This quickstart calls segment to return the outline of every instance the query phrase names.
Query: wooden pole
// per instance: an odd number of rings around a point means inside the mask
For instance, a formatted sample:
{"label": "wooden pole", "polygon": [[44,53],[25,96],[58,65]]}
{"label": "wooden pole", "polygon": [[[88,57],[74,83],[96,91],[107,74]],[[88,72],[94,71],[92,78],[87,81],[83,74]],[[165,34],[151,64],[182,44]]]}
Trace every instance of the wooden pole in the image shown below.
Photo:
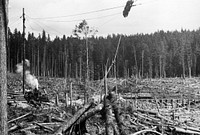
{"label": "wooden pole", "polygon": [[2,0],[0,3],[0,134],[2,135],[6,135],[8,134],[7,119],[7,71],[6,62],[7,64],[6,55],[6,44],[7,22],[7,7],[8,1],[4,0]]}
{"label": "wooden pole", "polygon": [[23,20],[23,53],[22,51],[23,57],[23,95],[25,92],[25,18],[24,7],[23,10],[23,16],[22,14]]}

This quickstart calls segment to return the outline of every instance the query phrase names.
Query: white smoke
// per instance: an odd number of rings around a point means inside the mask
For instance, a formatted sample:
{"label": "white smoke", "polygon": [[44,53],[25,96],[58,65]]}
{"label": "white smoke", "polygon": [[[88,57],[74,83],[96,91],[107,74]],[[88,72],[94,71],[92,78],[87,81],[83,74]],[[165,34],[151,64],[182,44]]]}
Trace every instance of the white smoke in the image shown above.
{"label": "white smoke", "polygon": [[[37,89],[38,91],[39,84],[37,78],[33,75],[31,75],[29,70],[30,68],[30,64],[29,60],[25,59],[25,81],[27,85],[33,89]],[[23,77],[23,60],[22,62],[17,64],[16,67],[17,67],[16,72],[16,73],[20,73]]]}

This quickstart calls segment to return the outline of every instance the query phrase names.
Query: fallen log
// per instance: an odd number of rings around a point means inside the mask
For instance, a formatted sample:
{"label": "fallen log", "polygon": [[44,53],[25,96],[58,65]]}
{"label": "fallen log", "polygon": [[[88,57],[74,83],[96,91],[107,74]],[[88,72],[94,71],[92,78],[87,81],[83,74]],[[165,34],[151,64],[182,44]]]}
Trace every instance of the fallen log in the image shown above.
{"label": "fallen log", "polygon": [[188,129],[192,131],[199,132],[200,134],[200,130],[196,128],[190,127],[187,126],[186,129]]}
{"label": "fallen log", "polygon": [[152,95],[149,93],[137,93],[139,94],[135,94],[123,95],[122,97],[127,100],[128,99],[136,99],[134,98],[141,99],[153,99]]}
{"label": "fallen log", "polygon": [[162,119],[170,123],[171,124],[173,124],[175,122],[171,120],[166,118],[165,117],[160,115],[160,114],[156,112],[150,111],[139,109],[136,110],[142,113],[145,113],[154,115],[158,118]]}
{"label": "fallen log", "polygon": [[141,119],[152,121],[156,124],[159,124],[160,120],[160,119],[153,118],[149,116],[148,117],[138,113],[134,113],[132,114],[136,116],[134,117],[137,117]]}
{"label": "fallen log", "polygon": [[151,129],[146,129],[144,130],[143,130],[136,132],[132,134],[129,135],[138,135],[143,134],[147,132],[153,133],[157,135],[164,135],[156,131],[154,131]]}
{"label": "fallen log", "polygon": [[137,109],[136,111],[138,111],[142,113],[145,113],[153,115],[157,115],[157,112],[156,111],[152,111],[148,110]]}
{"label": "fallen log", "polygon": [[73,117],[68,121],[64,122],[62,126],[53,134],[55,135],[63,135],[63,133],[65,133],[72,125],[76,123],[78,119],[80,119],[81,116],[91,108],[93,104],[88,104],[90,105],[86,105],[75,114],[74,117]]}
{"label": "fallen log", "polygon": [[198,130],[195,131],[187,128],[175,127],[173,127],[175,132],[179,132],[189,134],[193,134],[200,135],[200,131]]}
{"label": "fallen log", "polygon": [[26,117],[30,115],[31,114],[33,113],[31,112],[30,112],[26,114],[16,118],[9,121],[7,122],[9,123],[14,122],[21,119]]}
{"label": "fallen log", "polygon": [[103,105],[104,104],[100,104],[95,107],[96,108],[91,109],[83,114],[79,120],[79,124],[78,121],[75,127],[75,132],[77,135],[81,135],[87,131],[86,128],[86,124],[85,124],[87,119],[88,119],[96,114],[101,111],[102,111]]}
{"label": "fallen log", "polygon": [[15,125],[10,128],[9,127],[8,133],[11,133],[16,131],[17,130],[21,129],[23,127],[19,124],[18,124],[16,125]]}
{"label": "fallen log", "polygon": [[58,122],[53,122],[51,123],[38,123],[38,124],[46,126],[50,125],[59,126],[62,124]]}
{"label": "fallen log", "polygon": [[102,111],[103,105],[104,104],[100,104],[95,107],[96,108],[91,109],[81,116],[80,121],[81,122],[86,120],[93,116],[99,112]]}
{"label": "fallen log", "polygon": [[48,127],[36,122],[33,123],[41,128],[46,129],[52,132],[54,131],[52,128]]}

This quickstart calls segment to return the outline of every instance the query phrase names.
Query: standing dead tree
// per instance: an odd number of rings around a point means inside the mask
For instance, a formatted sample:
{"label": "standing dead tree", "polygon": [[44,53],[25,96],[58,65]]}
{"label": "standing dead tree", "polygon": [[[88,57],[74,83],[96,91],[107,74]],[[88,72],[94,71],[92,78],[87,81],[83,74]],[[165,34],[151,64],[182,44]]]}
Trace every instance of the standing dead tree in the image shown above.
{"label": "standing dead tree", "polygon": [[2,0],[0,3],[0,131],[1,135],[6,135],[8,134],[7,129],[7,76],[6,57],[6,51],[7,27],[7,7],[8,2],[6,0]]}
{"label": "standing dead tree", "polygon": [[[86,49],[86,77],[85,81],[86,85],[85,95],[84,98],[86,104],[87,101],[87,95],[86,95],[88,87],[89,83],[88,85],[90,79],[89,68],[89,44],[88,40],[89,36],[94,35],[97,31],[98,33],[98,31],[94,29],[89,27],[87,22],[85,21],[87,20],[83,20],[79,25],[76,25],[75,29],[73,31],[74,35],[78,37],[79,38],[81,38],[81,35],[84,37],[82,37],[85,41]],[[80,62],[80,66],[81,66],[81,62]],[[81,60],[83,58],[79,59]],[[81,76],[81,73],[80,74]]]}
{"label": "standing dead tree", "polygon": [[109,102],[106,98],[108,93],[107,84],[107,77],[109,72],[114,64],[115,64],[117,55],[118,53],[119,47],[121,40],[121,36],[120,36],[117,47],[114,58],[111,64],[108,69],[108,72],[107,70],[107,66],[105,67],[106,69],[105,69],[104,84],[105,95],[104,104],[106,118],[105,122],[106,121],[105,127],[106,131],[106,135],[111,135],[115,133],[114,130],[115,128],[113,124],[112,126],[113,121],[112,123],[112,107],[109,103]]}

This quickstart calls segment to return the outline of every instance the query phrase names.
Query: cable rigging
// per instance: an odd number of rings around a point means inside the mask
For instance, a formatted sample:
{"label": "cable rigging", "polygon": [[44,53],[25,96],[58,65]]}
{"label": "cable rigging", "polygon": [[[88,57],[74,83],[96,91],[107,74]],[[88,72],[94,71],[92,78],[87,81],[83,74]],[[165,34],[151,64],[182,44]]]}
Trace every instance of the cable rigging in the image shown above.
{"label": "cable rigging", "polygon": [[[29,19],[32,20],[33,23],[40,27],[42,30],[45,30],[48,34],[52,32],[48,32],[49,30],[47,30],[47,29],[50,29],[52,31],[56,32],[54,34],[58,33],[57,34],[61,34],[62,35],[64,34],[58,31],[53,28],[44,24],[45,24],[30,18],[28,15],[25,16]],[[46,29],[43,26],[45,26],[46,27]],[[42,26],[42,25],[44,25]]]}
{"label": "cable rigging", "polygon": [[[26,14],[27,18],[30,20],[42,29],[46,31],[46,30],[50,29],[50,31],[53,31],[59,34],[63,34],[55,29],[41,22],[41,21],[50,22],[61,23],[72,22],[76,22],[84,20],[95,20],[110,17],[118,15],[122,13],[124,17],[127,17],[129,12],[131,8],[131,7],[145,4],[151,2],[156,1],[158,0],[153,0],[140,4],[142,3],[137,3],[137,0],[128,0],[125,6],[118,6],[114,7],[101,9],[92,11],[86,12],[75,14],[68,15],[64,16],[45,17],[37,18],[31,17]],[[100,12],[111,10],[118,9],[118,8],[122,8],[124,7],[124,11],[123,12],[119,12],[107,15],[105,15],[97,17],[85,18],[81,19],[67,20],[52,20],[54,19],[65,18],[69,17],[73,17],[87,14],[91,14],[95,13]],[[10,24],[11,27],[13,25],[20,20],[19,18],[18,20],[17,20]],[[33,31],[33,28],[30,24],[30,27]],[[46,28],[45,30],[43,26],[47,27]],[[109,20],[108,22],[112,21],[113,20]],[[104,22],[103,25],[105,24]]]}
{"label": "cable rigging", "polygon": [[66,20],[62,21],[50,20],[45,20],[43,21],[54,22],[76,22],[84,20],[93,20],[100,19],[108,17],[117,15],[121,14],[121,12],[117,12],[119,13],[116,13],[108,15],[97,17],[92,18],[88,18],[73,20],[68,20],[64,21]]}
{"label": "cable rigging", "polygon": [[34,19],[51,19],[60,18],[64,18],[78,16],[82,15],[95,13],[100,12],[111,10],[121,8],[125,6],[117,6],[115,7],[114,7],[103,9],[92,11],[81,13],[68,15],[64,16],[59,16],[49,17],[45,17],[41,18],[43,17],[39,18],[31,18]]}

